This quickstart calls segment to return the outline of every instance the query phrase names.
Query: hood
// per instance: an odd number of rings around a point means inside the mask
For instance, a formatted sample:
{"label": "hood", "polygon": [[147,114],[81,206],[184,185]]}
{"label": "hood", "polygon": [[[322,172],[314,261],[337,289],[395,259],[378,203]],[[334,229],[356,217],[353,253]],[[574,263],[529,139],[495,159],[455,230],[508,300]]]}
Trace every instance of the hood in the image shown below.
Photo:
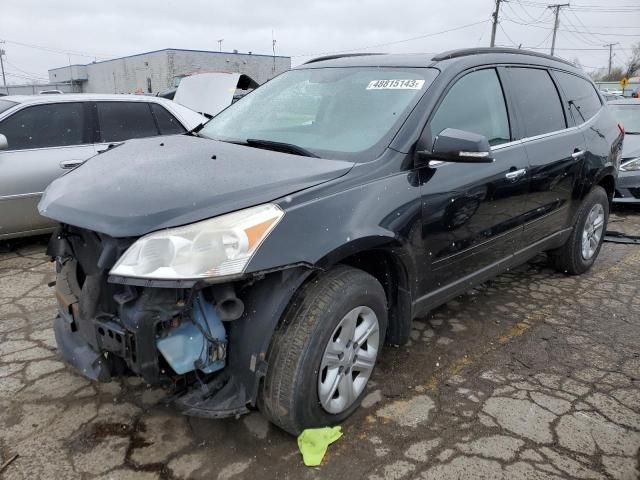
{"label": "hood", "polygon": [[640,135],[636,134],[626,134],[624,138],[623,145],[623,149],[621,157],[623,159],[635,158],[640,156]]}
{"label": "hood", "polygon": [[54,181],[46,190],[38,207],[41,215],[60,222],[118,237],[140,236],[155,230],[187,224],[270,201],[344,175],[353,167],[352,162],[306,157],[254,148],[184,135],[128,141],[106,152],[93,157],[82,165]]}

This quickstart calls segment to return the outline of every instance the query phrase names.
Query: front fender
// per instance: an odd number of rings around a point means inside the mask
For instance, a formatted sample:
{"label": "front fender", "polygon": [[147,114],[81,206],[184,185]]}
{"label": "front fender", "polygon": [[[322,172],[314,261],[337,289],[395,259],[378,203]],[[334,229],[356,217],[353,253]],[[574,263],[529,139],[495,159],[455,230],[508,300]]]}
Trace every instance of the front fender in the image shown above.
{"label": "front fender", "polygon": [[277,203],[286,211],[282,221],[263,243],[247,267],[246,273],[253,273],[281,268],[287,265],[307,265],[311,267],[325,268],[359,252],[381,248],[397,250],[412,273],[423,244],[421,227],[422,211],[420,188],[416,173],[409,171],[385,177],[320,198],[288,198]]}

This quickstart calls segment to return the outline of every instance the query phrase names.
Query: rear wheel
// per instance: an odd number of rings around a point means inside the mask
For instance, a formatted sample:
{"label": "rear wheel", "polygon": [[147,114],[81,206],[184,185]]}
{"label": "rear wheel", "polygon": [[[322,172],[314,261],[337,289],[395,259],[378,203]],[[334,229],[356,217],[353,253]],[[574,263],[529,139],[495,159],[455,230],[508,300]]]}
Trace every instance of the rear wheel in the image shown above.
{"label": "rear wheel", "polygon": [[558,249],[550,252],[550,258],[553,265],[558,271],[574,275],[581,274],[589,270],[595,261],[600,251],[606,230],[609,213],[609,200],[605,190],[599,186],[595,186],[583,201],[576,215],[576,221],[571,235],[565,244]]}
{"label": "rear wheel", "polygon": [[333,425],[342,421],[355,411],[366,393],[366,387],[384,340],[387,323],[386,297],[383,288],[375,278],[363,271],[351,267],[339,266],[319,276],[303,286],[294,298],[273,338],[269,353],[268,368],[260,399],[260,409],[271,421],[290,433],[297,434],[305,428]]}

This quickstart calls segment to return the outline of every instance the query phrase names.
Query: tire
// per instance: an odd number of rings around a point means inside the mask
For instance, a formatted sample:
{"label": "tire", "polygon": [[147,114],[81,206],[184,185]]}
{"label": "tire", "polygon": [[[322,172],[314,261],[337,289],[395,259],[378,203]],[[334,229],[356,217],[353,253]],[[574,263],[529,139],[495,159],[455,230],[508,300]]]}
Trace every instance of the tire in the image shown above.
{"label": "tire", "polygon": [[[609,213],[609,200],[605,190],[599,186],[595,186],[584,199],[577,212],[573,230],[569,238],[563,246],[549,253],[552,266],[560,272],[572,275],[578,275],[587,271],[591,268],[597,257],[601,248],[605,234]],[[590,216],[596,210],[602,212],[603,220],[601,231],[591,255],[586,257],[583,253],[583,242],[585,229],[585,225],[590,221]]]}
{"label": "tire", "polygon": [[[366,387],[371,371],[383,345],[387,324],[387,309],[385,292],[379,282],[366,272],[346,266],[337,266],[311,280],[301,287],[285,312],[272,340],[268,355],[268,370],[260,393],[259,408],[269,420],[291,434],[296,435],[306,428],[330,426],[341,422],[355,411],[366,393]],[[367,341],[358,347],[351,343],[354,353],[347,349],[349,342],[344,342],[342,337],[348,338],[350,330],[342,325],[352,324],[351,319],[355,318],[360,332],[367,330],[366,326],[374,324],[372,313],[378,319],[377,345],[374,346],[376,334],[372,333]],[[357,365],[335,367],[335,362],[347,362],[361,353],[365,356],[374,356],[369,371],[358,372]],[[337,383],[336,393],[332,396],[328,393],[334,378],[348,379],[348,371],[354,389],[342,388],[342,382]],[[345,349],[342,357],[329,355],[329,341],[333,349],[337,345]],[[350,398],[352,403],[340,409],[338,400]],[[320,399],[321,388],[325,393],[325,399],[329,410],[325,409]],[[321,368],[330,358],[333,366]],[[351,392],[351,396],[338,394],[338,392]]]}

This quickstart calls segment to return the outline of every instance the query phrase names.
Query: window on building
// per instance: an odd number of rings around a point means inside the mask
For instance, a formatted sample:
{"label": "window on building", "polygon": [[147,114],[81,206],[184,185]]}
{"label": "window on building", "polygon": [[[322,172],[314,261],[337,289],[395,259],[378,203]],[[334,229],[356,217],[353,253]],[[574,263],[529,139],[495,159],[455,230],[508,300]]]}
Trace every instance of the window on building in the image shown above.
{"label": "window on building", "polygon": [[510,131],[506,106],[500,82],[494,69],[484,69],[466,75],[456,82],[447,94],[431,121],[431,131],[434,138],[446,128],[453,128],[483,135],[488,139],[491,145],[496,145],[510,141]]}
{"label": "window on building", "polygon": [[514,100],[517,104],[520,123],[524,130],[522,137],[529,137],[560,130],[566,128],[566,121],[558,92],[547,70],[531,68],[508,68],[509,76],[515,96]]}
{"label": "window on building", "polygon": [[52,103],[23,108],[0,123],[0,133],[6,136],[10,150],[21,150],[25,149],[68,146],[86,143],[84,109],[82,103]]}
{"label": "window on building", "polygon": [[159,133],[150,109],[148,103],[144,102],[97,102],[97,112],[99,124],[101,142],[117,142],[130,139],[154,136],[158,135]]}
{"label": "window on building", "polygon": [[164,108],[160,105],[152,102],[150,105],[157,122],[161,135],[181,134],[186,131],[179,121]]}
{"label": "window on building", "polygon": [[567,99],[568,104],[568,108],[576,123],[580,124],[590,119],[598,112],[602,105],[599,97],[593,85],[588,81],[575,75],[562,72],[555,72],[556,77]]}

